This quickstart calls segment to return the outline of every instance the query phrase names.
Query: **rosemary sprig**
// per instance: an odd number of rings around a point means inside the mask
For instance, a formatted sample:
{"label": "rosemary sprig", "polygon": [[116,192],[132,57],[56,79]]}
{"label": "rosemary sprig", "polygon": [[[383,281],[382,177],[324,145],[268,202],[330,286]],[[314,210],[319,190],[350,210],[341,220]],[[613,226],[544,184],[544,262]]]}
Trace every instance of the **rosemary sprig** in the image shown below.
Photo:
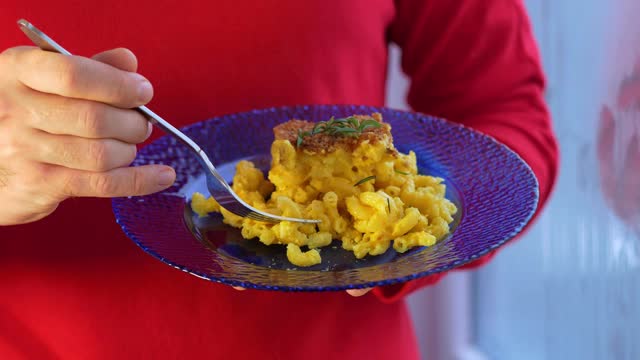
{"label": "rosemary sprig", "polygon": [[373,180],[377,177],[374,175],[370,176],[369,176],[362,179],[357,182],[356,182],[354,186],[358,186],[368,181]]}
{"label": "rosemary sprig", "polygon": [[370,128],[379,128],[382,124],[372,119],[368,119],[361,121],[354,116],[344,118],[339,118],[331,117],[330,120],[316,123],[316,124],[311,131],[304,131],[298,130],[296,145],[299,148],[302,144],[305,137],[317,134],[325,134],[335,136],[339,135],[343,136],[358,137],[366,130]]}
{"label": "rosemary sprig", "polygon": [[302,145],[303,137],[310,135],[311,134],[307,131],[302,132],[299,128],[296,144],[296,147],[300,147],[301,143]]}
{"label": "rosemary sprig", "polygon": [[389,213],[391,213],[391,209],[390,200],[387,196],[387,201]]}
{"label": "rosemary sprig", "polygon": [[406,175],[410,175],[410,173],[398,170],[395,170],[394,168],[394,172],[399,174]]}

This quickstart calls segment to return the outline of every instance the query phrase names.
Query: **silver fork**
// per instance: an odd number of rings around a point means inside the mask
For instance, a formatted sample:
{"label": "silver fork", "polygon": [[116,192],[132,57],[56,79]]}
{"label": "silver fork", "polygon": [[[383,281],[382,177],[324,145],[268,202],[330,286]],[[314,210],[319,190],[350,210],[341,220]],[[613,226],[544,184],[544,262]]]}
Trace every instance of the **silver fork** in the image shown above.
{"label": "silver fork", "polygon": [[[321,220],[292,218],[274,215],[254,208],[249,205],[240,198],[232,189],[216,169],[204,151],[190,138],[166,121],[145,106],[141,106],[135,109],[141,113],[151,122],[186,146],[197,155],[197,158],[205,170],[207,187],[210,193],[217,202],[224,208],[230,212],[239,216],[265,222],[277,223],[281,221],[287,221],[303,223],[319,223]],[[18,21],[18,25],[23,32],[39,47],[43,50],[55,52],[70,56],[72,54],[59,45],[48,36],[42,32],[26,20],[22,19]]]}

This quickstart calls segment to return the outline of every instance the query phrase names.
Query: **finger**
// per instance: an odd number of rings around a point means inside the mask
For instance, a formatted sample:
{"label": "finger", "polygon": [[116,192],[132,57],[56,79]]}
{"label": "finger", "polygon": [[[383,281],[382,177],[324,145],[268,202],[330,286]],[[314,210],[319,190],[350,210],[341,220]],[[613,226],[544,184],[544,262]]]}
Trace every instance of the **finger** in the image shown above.
{"label": "finger", "polygon": [[123,108],[133,108],[147,103],[153,97],[153,90],[149,81],[141,75],[133,72],[122,71],[110,65],[79,56],[70,56],[34,49],[24,49],[15,53],[13,61],[17,64],[17,77],[19,81],[28,87],[38,91],[74,98],[97,101]]}
{"label": "finger", "polygon": [[130,165],[136,157],[136,146],[112,139],[89,139],[66,135],[53,135],[38,131],[33,131],[31,136],[32,144],[27,154],[31,159],[42,163],[58,165],[73,169],[89,171],[105,171]]}
{"label": "finger", "polygon": [[28,91],[21,98],[30,105],[30,115],[27,119],[27,124],[33,128],[41,130],[51,134],[62,135],[72,135],[92,139],[105,139],[110,138],[133,144],[142,143],[150,136],[150,123],[138,112],[126,109],[122,109],[98,102],[79,99],[67,98],[60,96],[32,91]]}
{"label": "finger", "polygon": [[63,195],[70,197],[99,197],[104,198],[134,196],[143,196],[161,191],[172,185],[175,180],[175,171],[170,167],[162,165],[145,165],[145,166],[121,168],[116,169],[105,172],[88,172],[76,170],[68,170],[64,178]]}
{"label": "finger", "polygon": [[[125,48],[116,48],[99,53],[93,56],[92,59],[107,64],[124,71],[137,72],[138,64],[137,58],[133,52]],[[146,134],[142,142],[148,138],[152,132],[153,129],[152,124],[147,121],[143,118],[146,123]]]}
{"label": "finger", "polygon": [[138,64],[137,59],[133,52],[128,49],[124,48],[116,48],[99,53],[93,56],[92,59],[107,64],[124,71],[133,72],[137,71]]}
{"label": "finger", "polygon": [[366,294],[372,290],[372,288],[367,288],[363,289],[349,289],[345,291],[350,295],[354,297],[358,297],[362,296]]}

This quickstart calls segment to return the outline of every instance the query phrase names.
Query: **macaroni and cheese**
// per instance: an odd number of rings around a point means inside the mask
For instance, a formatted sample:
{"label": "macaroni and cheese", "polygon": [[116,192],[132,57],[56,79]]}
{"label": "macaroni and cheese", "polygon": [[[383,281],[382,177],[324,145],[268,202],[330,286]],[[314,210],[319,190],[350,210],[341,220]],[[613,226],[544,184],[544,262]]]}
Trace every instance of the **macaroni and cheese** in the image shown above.
{"label": "macaroni and cheese", "polygon": [[191,205],[193,210],[201,216],[214,212],[222,213],[225,223],[239,229],[246,240],[255,238],[267,245],[284,243],[289,261],[296,266],[311,266],[321,262],[320,249],[331,244],[333,240],[340,240],[343,248],[354,253],[357,258],[385,253],[391,245],[397,252],[404,252],[416,246],[430,246],[449,232],[449,226],[457,209],[455,205],[445,197],[445,186],[441,178],[418,174],[415,153],[402,154],[393,145],[390,125],[383,122],[380,114],[376,113],[369,116],[354,116],[344,119],[333,119],[315,124],[307,121],[292,120],[274,128],[275,140],[271,145],[272,165],[267,177],[249,161],[239,161],[231,188],[245,201],[258,209],[282,216],[319,219],[320,224],[304,224],[289,222],[272,224],[239,217],[220,207],[213,198],[206,198],[201,194],[194,194]]}

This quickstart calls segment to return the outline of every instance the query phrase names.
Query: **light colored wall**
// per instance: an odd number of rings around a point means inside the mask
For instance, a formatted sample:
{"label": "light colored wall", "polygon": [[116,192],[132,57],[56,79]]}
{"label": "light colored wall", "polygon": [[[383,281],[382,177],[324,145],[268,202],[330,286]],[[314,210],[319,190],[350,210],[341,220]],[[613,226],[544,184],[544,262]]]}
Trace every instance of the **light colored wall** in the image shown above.
{"label": "light colored wall", "polygon": [[[624,221],[612,211],[604,196],[604,183],[612,180],[618,190],[631,181],[640,181],[640,163],[636,163],[634,172],[630,171],[630,163],[625,161],[633,156],[640,160],[640,150],[629,147],[634,136],[640,141],[640,115],[638,107],[625,115],[615,105],[618,89],[640,54],[640,0],[588,1],[529,0],[527,4],[541,48],[549,83],[548,97],[561,147],[561,172],[555,195],[541,220],[528,236],[508,247],[485,269],[478,273],[476,290],[476,330],[479,346],[492,359],[640,359],[640,228],[635,220]],[[600,162],[598,142],[604,138],[600,128],[603,106],[611,106],[615,113],[616,130],[610,150],[615,152],[613,161]],[[626,206],[625,213],[640,215],[640,197],[634,202],[628,200],[640,192],[627,191],[615,194],[613,202]]]}

